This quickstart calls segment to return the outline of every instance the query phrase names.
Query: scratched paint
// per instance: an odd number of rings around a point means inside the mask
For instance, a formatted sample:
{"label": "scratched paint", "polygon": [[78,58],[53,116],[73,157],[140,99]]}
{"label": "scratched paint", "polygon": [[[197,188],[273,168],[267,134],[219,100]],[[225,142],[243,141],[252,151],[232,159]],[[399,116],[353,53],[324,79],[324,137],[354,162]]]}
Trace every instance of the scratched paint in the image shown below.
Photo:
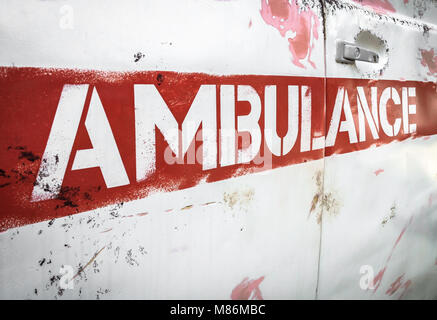
{"label": "scratched paint", "polygon": [[407,223],[402,230],[395,242],[388,256],[384,266],[378,273],[375,277],[373,281],[374,292],[376,292],[378,289],[382,281],[387,268],[390,261],[396,248],[401,240],[404,234],[411,223],[413,219],[413,216],[411,216]]}
{"label": "scratched paint", "polygon": [[390,287],[386,292],[387,295],[391,296],[395,294],[398,290],[402,288],[404,289],[399,298],[400,300],[405,294],[405,293],[411,285],[413,281],[409,280],[404,281],[406,280],[404,278],[405,274],[404,274],[400,276],[390,285]]}

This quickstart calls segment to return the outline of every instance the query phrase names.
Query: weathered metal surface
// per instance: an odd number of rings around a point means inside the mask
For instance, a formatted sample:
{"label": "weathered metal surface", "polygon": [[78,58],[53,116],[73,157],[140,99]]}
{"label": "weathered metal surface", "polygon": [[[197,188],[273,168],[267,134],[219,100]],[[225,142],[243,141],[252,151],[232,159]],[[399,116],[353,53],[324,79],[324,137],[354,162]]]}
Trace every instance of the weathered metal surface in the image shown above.
{"label": "weathered metal surface", "polygon": [[[437,295],[437,265],[435,196],[437,191],[435,158],[436,142],[434,136],[427,136],[342,155],[336,155],[325,158],[324,192],[334,196],[339,208],[329,209],[323,213],[320,266],[319,298],[388,299],[435,299]],[[381,84],[386,83],[397,91],[400,97],[407,92],[400,87],[415,87],[415,97],[407,103],[416,105],[412,109],[405,104],[403,108],[395,98],[390,102],[388,124],[395,127],[401,114],[408,115],[417,123],[417,133],[435,129],[435,121],[431,120],[436,109],[435,98],[431,98],[436,89],[436,74],[433,69],[433,59],[424,58],[424,52],[432,52],[437,46],[437,35],[435,27],[437,8],[431,1],[426,2],[427,11],[418,19],[411,6],[419,1],[365,1],[361,3],[327,1],[326,20],[327,39],[326,43],[327,91],[327,109],[334,98],[338,86],[343,85],[350,96],[352,112],[357,109],[356,85],[362,86],[366,91],[375,88],[376,99],[382,95]],[[360,64],[349,66],[335,63],[335,47],[334,40],[339,38],[361,44],[380,53],[380,65]],[[376,142],[369,127],[374,119],[376,126],[382,120],[381,105],[379,100],[379,110],[366,125],[366,140]],[[360,150],[360,143],[350,145],[350,149]],[[358,119],[354,118],[356,130],[359,130]],[[379,134],[384,134],[380,123]],[[408,125],[398,130],[409,130]],[[343,77],[341,81],[331,78]],[[344,133],[348,142],[348,131]]]}
{"label": "weathered metal surface", "polygon": [[[1,137],[0,297],[17,299],[126,298],[165,299],[414,298],[436,298],[436,170],[433,159],[436,150],[437,116],[436,64],[437,36],[433,20],[437,12],[433,2],[417,14],[418,2],[408,1],[201,1],[187,0],[168,3],[157,1],[72,1],[54,2],[30,1],[25,5],[10,1],[1,1],[0,20],[1,37],[0,70]],[[378,53],[379,63],[343,65],[335,62],[335,39],[353,42]]]}

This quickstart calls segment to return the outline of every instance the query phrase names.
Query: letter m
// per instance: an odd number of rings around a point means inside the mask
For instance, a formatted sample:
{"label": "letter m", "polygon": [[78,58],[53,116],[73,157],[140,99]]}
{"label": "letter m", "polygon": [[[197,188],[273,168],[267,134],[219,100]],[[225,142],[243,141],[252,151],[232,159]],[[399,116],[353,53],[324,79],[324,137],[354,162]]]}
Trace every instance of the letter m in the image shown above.
{"label": "letter m", "polygon": [[171,150],[178,157],[183,157],[187,151],[201,124],[202,124],[203,154],[203,170],[214,169],[217,165],[217,148],[216,99],[216,85],[201,85],[182,124],[181,140],[179,137],[179,125],[155,86],[150,84],[134,85],[135,103],[136,156],[136,178],[138,182],[147,179],[156,169],[156,128],[159,129]]}

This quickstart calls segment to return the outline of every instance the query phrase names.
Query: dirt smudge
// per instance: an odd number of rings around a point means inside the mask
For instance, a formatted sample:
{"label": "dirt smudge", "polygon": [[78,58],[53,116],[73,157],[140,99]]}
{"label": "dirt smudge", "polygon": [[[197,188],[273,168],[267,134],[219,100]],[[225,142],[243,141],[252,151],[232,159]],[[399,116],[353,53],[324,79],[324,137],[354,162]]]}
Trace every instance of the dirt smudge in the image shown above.
{"label": "dirt smudge", "polygon": [[384,227],[387,222],[388,222],[392,219],[396,217],[396,203],[394,203],[390,209],[390,214],[388,216],[384,217],[384,218],[381,224],[382,224]]}
{"label": "dirt smudge", "polygon": [[315,174],[312,179],[316,181],[317,190],[311,202],[310,210],[307,217],[308,219],[312,213],[318,209],[317,219],[317,223],[321,224],[322,219],[322,215],[332,217],[336,216],[339,212],[341,205],[340,200],[339,202],[338,197],[334,191],[328,191],[324,190],[324,182],[323,171],[319,169]]}
{"label": "dirt smudge", "polygon": [[87,263],[84,267],[80,267],[78,271],[72,278],[70,281],[73,280],[85,270],[97,257],[105,248],[105,246],[98,251],[94,254],[94,255]]}
{"label": "dirt smudge", "polygon": [[252,200],[253,200],[254,195],[254,191],[253,189],[250,189],[246,190],[242,190],[229,193],[227,192],[224,193],[223,198],[224,203],[230,208],[233,209],[238,205],[241,208],[239,209],[247,207]]}

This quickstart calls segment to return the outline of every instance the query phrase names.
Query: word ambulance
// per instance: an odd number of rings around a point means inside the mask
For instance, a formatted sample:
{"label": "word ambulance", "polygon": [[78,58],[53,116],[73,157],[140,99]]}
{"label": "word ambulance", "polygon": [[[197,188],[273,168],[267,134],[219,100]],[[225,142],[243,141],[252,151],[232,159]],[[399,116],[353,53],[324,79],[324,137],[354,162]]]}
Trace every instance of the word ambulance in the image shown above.
{"label": "word ambulance", "polygon": [[[277,85],[263,85],[261,90],[250,85],[220,84],[200,84],[182,121],[177,121],[169,104],[177,105],[173,98],[168,104],[156,84],[134,84],[134,122],[125,126],[135,126],[135,179],[137,183],[147,181],[157,170],[157,151],[160,144],[166,144],[163,166],[196,164],[184,159],[192,148],[193,142],[201,140],[201,145],[195,151],[195,157],[202,170],[210,172],[226,167],[253,163],[262,155],[261,161],[269,162],[270,168],[322,158],[325,148],[335,147],[337,139],[340,135],[350,144],[373,141],[415,133],[416,87],[390,87],[362,86],[350,87],[338,86],[330,98],[330,90],[325,101],[322,85],[318,88],[310,85],[282,85],[281,94]],[[56,198],[60,192],[70,159],[73,154],[71,171],[99,167],[107,189],[130,184],[132,179],[128,175],[97,87],[86,84],[64,84],[32,193],[32,202]],[[74,142],[87,104],[88,108],[84,124],[93,148],[73,150]],[[163,139],[157,140],[158,132]]]}

